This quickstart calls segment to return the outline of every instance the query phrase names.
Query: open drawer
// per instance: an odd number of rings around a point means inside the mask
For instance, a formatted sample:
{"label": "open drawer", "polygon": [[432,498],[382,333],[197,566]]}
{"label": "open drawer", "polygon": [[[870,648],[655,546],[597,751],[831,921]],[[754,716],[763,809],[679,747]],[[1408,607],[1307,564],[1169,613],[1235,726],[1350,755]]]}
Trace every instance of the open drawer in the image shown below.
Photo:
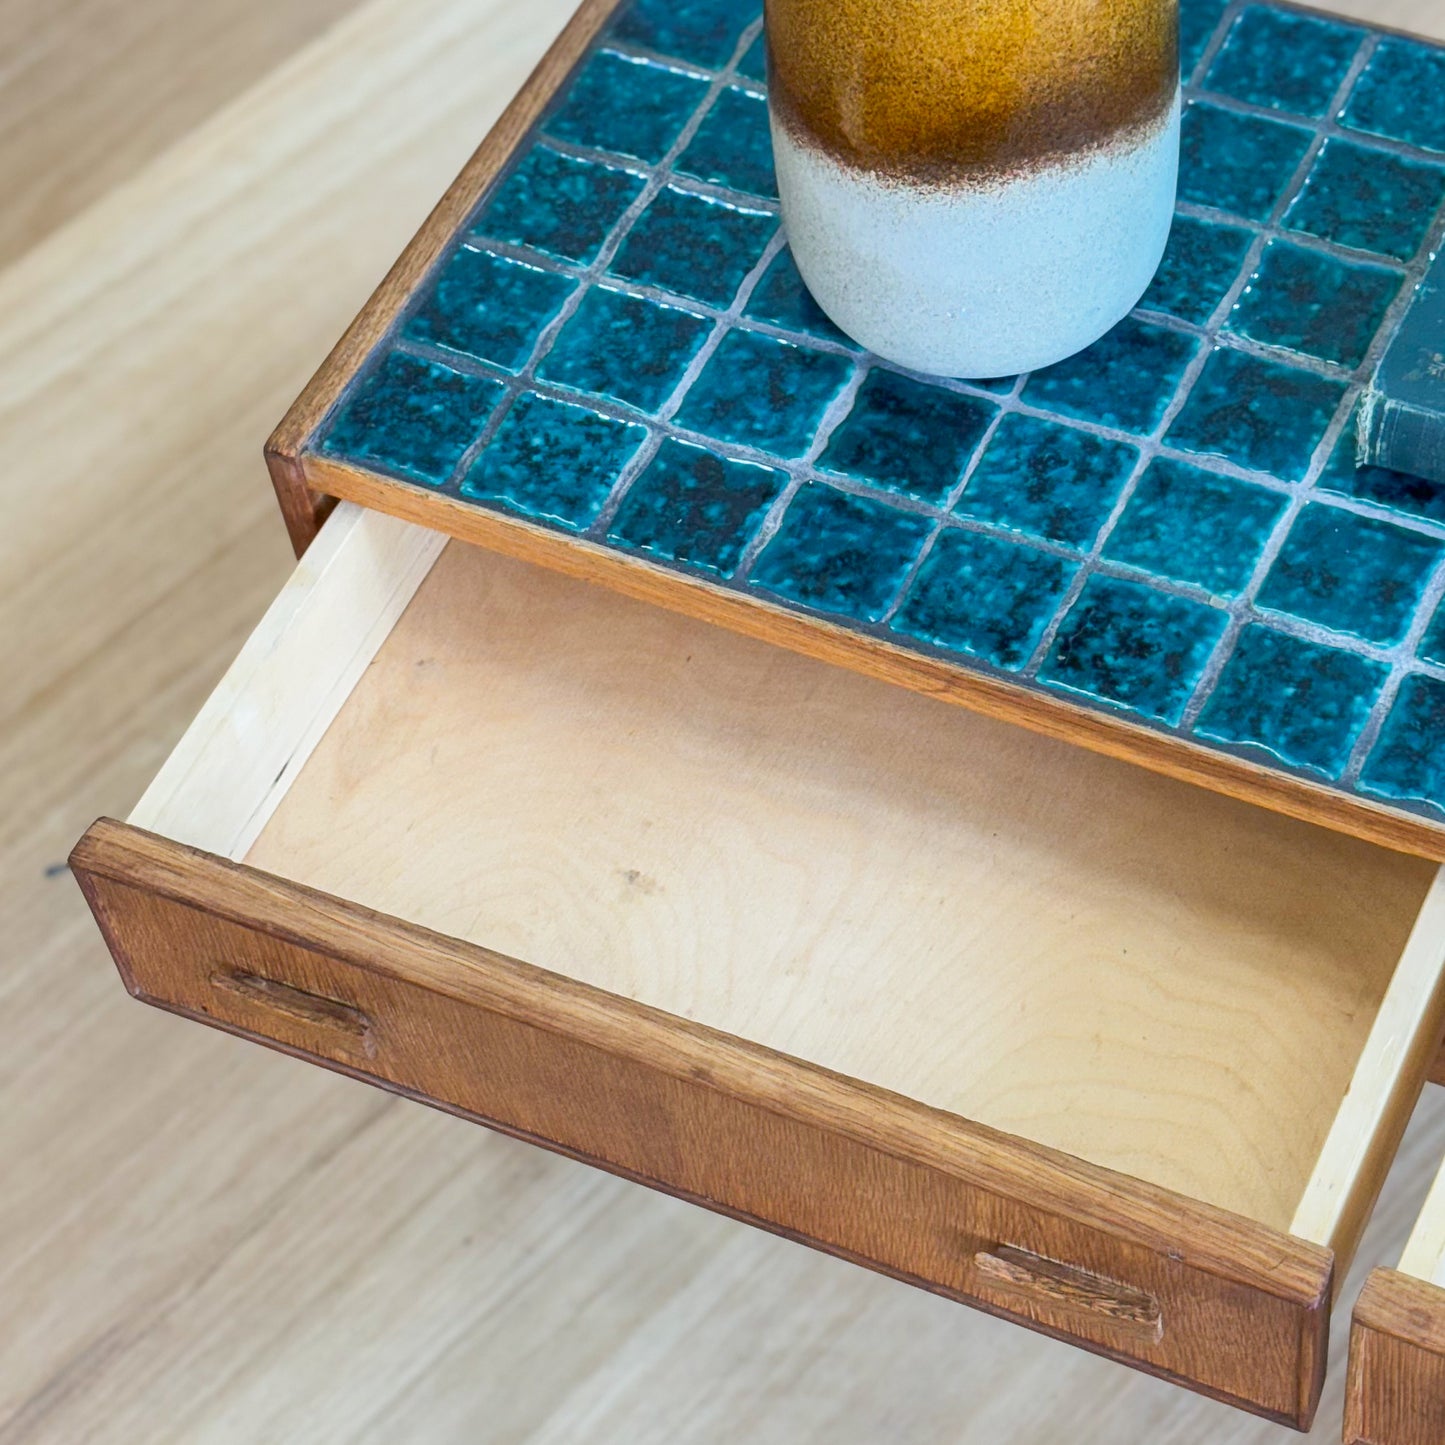
{"label": "open drawer", "polygon": [[1406,1245],[1397,1270],[1376,1269],[1370,1275],[1355,1307],[1351,1326],[1344,1438],[1348,1445],[1438,1445],[1445,1440],[1445,1172],[1442,1168]]}
{"label": "open drawer", "polygon": [[1433,866],[1159,776],[342,504],[130,820],[95,824],[71,860],[129,987],[140,998],[378,1083],[1300,1427],[1309,1423],[1321,1385],[1333,1281],[1353,1249],[1445,1028],[1445,895]]}

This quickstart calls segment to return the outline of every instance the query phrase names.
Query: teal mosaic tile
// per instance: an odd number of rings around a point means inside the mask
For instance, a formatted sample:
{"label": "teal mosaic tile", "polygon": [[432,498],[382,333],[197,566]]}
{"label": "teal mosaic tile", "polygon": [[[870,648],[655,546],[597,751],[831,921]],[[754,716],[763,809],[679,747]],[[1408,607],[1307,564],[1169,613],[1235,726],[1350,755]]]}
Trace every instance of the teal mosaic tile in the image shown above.
{"label": "teal mosaic tile", "polygon": [[925,516],[897,510],[882,502],[846,494],[818,482],[804,485],[787,507],[777,531],[767,542],[753,568],[750,580],[753,586],[813,609],[866,622],[877,622],[885,615],[933,527]]}
{"label": "teal mosaic tile", "polygon": [[1139,460],[1139,449],[1129,444],[1095,436],[1065,425],[1018,413],[1005,415],[955,507],[956,514],[1079,549],[1088,549],[1109,516]]}
{"label": "teal mosaic tile", "polygon": [[[1342,122],[1347,127],[1445,154],[1445,107],[1437,102],[1445,93],[1445,48],[1402,37],[1384,36],[1344,108]],[[1436,103],[1423,103],[1425,97],[1433,98]]]}
{"label": "teal mosaic tile", "polygon": [[1348,248],[1376,253],[1404,262],[1414,258],[1428,238],[1435,218],[1445,200],[1445,166],[1404,158],[1337,138],[1327,141],[1301,192],[1288,209],[1284,225],[1290,230],[1312,235]]}
{"label": "teal mosaic tile", "polygon": [[1260,590],[1258,604],[1386,648],[1403,640],[1435,571],[1445,557],[1445,543],[1385,522],[1316,503],[1303,508]]}
{"label": "teal mosaic tile", "polygon": [[655,412],[672,393],[713,328],[710,321],[675,307],[644,301],[600,286],[588,291],[538,366],[538,377],[569,388],[613,398],[650,413]]}
{"label": "teal mosaic tile", "polygon": [[787,472],[753,463],[720,457],[704,448],[665,438],[657,454],[628,491],[608,533],[610,539],[631,548],[692,568],[725,577],[733,575],[746,547],[789,479]]}
{"label": "teal mosaic tile", "polygon": [[1141,304],[1142,309],[1158,311],[1201,326],[1209,322],[1236,281],[1255,237],[1250,231],[1216,222],[1205,222],[1183,215],[1176,217],[1163,262]]}
{"label": "teal mosaic tile", "polygon": [[941,506],[959,482],[966,464],[999,409],[985,400],[922,382],[881,367],[868,372],[846,418],[837,426],[818,462],[819,469],[849,475]]}
{"label": "teal mosaic tile", "polygon": [[476,234],[491,240],[530,247],[562,259],[585,264],[596,258],[606,237],[644,188],[642,178],[627,171],[577,160],[538,145],[503,183],[477,223]]}
{"label": "teal mosaic tile", "polygon": [[677,161],[674,169],[681,175],[761,197],[775,199],[777,194],[766,100],[730,87],[722,92]]}
{"label": "teal mosaic tile", "polygon": [[1340,777],[1389,673],[1388,666],[1256,624],[1245,627],[1196,725],[1197,735],[1228,744],[1261,748],[1288,766],[1318,771],[1331,779]]}
{"label": "teal mosaic tile", "polygon": [[634,225],[609,269],[616,276],[726,309],[747,274],[755,267],[778,225],[773,214],[732,206],[667,186],[658,194]]}
{"label": "teal mosaic tile", "polygon": [[1166,723],[1177,724],[1195,686],[1229,621],[1226,612],[1128,580],[1097,575],[1090,577],[1062,625],[1040,673],[1040,679]]}
{"label": "teal mosaic tile", "polygon": [[1346,390],[1345,383],[1243,352],[1220,348],[1210,356],[1186,403],[1165,434],[1167,443],[1183,450],[1222,459],[1290,481],[1302,481]]}
{"label": "teal mosaic tile", "polygon": [[646,61],[605,51],[596,53],[585,65],[556,109],[544,120],[542,133],[563,142],[656,163],[672,148],[689,119],[708,95],[708,81]]}
{"label": "teal mosaic tile", "polygon": [[1104,558],[1196,586],[1220,597],[1234,596],[1245,590],[1270,537],[1289,504],[1286,494],[1161,458],[1145,472],[1102,550]]}
{"label": "teal mosaic tile", "polygon": [[477,457],[461,483],[460,492],[466,498],[495,503],[504,509],[572,530],[583,530],[593,521],[610,492],[619,471],[647,438],[646,430],[584,408],[531,394],[521,397],[502,422],[490,445]]}
{"label": "teal mosaic tile", "polygon": [[1233,24],[1203,83],[1205,89],[1261,106],[1310,117],[1323,117],[1344,80],[1366,32],[1316,17],[1256,5],[1246,7]]}
{"label": "teal mosaic tile", "polygon": [[950,527],[942,532],[923,563],[893,623],[894,629],[933,647],[970,656],[998,669],[1014,671],[1024,666],[1042,640],[1049,614],[1062,598],[1077,569],[1077,562],[978,532]]}
{"label": "teal mosaic tile", "polygon": [[309,443],[334,462],[623,552],[641,562],[928,653],[929,657],[1335,788],[1445,820],[1445,614],[1440,605],[1445,486],[1354,464],[1352,411],[1432,247],[1445,240],[1445,160],[1435,47],[1384,37],[1346,94],[1366,30],[1257,3],[1181,0],[1186,96],[1180,212],[1164,263],[1138,311],[1082,356],[1030,377],[953,384],[902,373],[862,353],[815,305],[780,235],[766,130],[765,50],[756,0],[623,0],[623,7]]}

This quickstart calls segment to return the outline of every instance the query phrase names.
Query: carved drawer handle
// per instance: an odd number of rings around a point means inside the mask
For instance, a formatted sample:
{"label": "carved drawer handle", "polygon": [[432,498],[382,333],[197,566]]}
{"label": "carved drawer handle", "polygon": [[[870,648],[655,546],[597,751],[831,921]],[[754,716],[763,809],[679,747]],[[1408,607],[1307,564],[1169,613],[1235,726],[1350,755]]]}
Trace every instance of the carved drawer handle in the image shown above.
{"label": "carved drawer handle", "polygon": [[973,1263],[990,1285],[1105,1321],[1151,1343],[1157,1343],[1163,1336],[1163,1313],[1157,1300],[1149,1294],[1113,1280],[1005,1244],[976,1254]]}
{"label": "carved drawer handle", "polygon": [[251,1003],[304,1023],[342,1032],[360,1044],[369,1057],[375,1052],[372,1021],[366,1014],[349,1004],[252,973],[241,971],[216,970],[210,977],[213,986]]}

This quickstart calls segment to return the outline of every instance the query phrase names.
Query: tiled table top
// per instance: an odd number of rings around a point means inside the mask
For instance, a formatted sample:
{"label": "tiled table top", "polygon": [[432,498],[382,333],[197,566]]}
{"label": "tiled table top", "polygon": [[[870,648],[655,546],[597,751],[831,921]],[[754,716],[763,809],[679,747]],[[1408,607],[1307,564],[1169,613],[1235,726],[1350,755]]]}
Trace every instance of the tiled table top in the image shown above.
{"label": "tiled table top", "polygon": [[312,449],[368,472],[557,530],[1049,695],[1440,821],[1445,805],[1445,488],[1353,464],[1354,405],[1445,225],[1445,50],[1314,15],[1236,0],[1184,0],[1186,92],[1179,216],[1164,266],[1138,311],[1086,354],[1035,375],[976,384],[940,382],[901,372],[863,353],[832,327],[804,290],[780,232],[766,120],[761,19],[754,0],[635,0],[625,5],[314,438]]}

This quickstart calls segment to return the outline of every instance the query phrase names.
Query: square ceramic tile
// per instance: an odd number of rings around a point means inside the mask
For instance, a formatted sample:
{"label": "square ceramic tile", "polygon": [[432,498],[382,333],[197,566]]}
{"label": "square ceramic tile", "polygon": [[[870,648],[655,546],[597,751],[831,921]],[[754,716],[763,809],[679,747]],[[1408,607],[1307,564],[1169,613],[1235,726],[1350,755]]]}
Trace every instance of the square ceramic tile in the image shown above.
{"label": "square ceramic tile", "polygon": [[462,482],[461,491],[465,497],[492,502],[508,511],[543,520],[570,530],[583,530],[595,519],[624,466],[647,438],[645,427],[616,420],[579,406],[525,394],[506,415],[490,445],[477,458]]}
{"label": "square ceramic tile", "polygon": [[1261,223],[1269,219],[1310,148],[1312,132],[1298,125],[1235,112],[1199,100],[1187,106],[1182,122],[1179,198]]}
{"label": "square ceramic tile", "polygon": [[635,298],[599,286],[589,290],[566,323],[536,370],[539,378],[573,389],[614,398],[652,414],[668,399],[713,328],[713,322],[673,306]]}
{"label": "square ceramic tile", "polygon": [[1139,449],[1126,443],[1095,436],[1062,424],[1016,413],[1004,417],[955,507],[956,514],[1079,549],[1090,548],[1139,462]]}
{"label": "square ceramic tile", "polygon": [[1445,751],[1440,741],[1445,734],[1445,683],[1427,676],[1415,675],[1406,678],[1384,723],[1378,739],[1363,768],[1360,781],[1363,789],[1390,799],[1445,808]]}
{"label": "square ceramic tile", "polygon": [[489,239],[533,248],[565,260],[587,265],[596,258],[606,237],[643,190],[643,178],[624,170],[574,159],[538,145],[499,189],[494,200],[478,220],[476,232]]}
{"label": "square ceramic tile", "polygon": [[665,438],[656,456],[631,484],[608,531],[609,538],[628,547],[698,570],[731,577],[768,510],[789,481],[785,471],[721,457],[703,448]]}
{"label": "square ceramic tile", "polygon": [[762,86],[766,83],[766,42],[764,33],[760,32],[738,63],[736,69],[738,76]]}
{"label": "square ceramic tile", "polygon": [[766,101],[738,89],[724,88],[675,164],[677,173],[740,192],[771,199],[777,196]]}
{"label": "square ceramic tile", "polygon": [[376,465],[436,487],[446,482],[480,432],[503,394],[502,384],[489,378],[459,373],[439,364],[404,354],[390,353],[359,385],[321,440],[320,447],[326,453]]}
{"label": "square ceramic tile", "polygon": [[1269,344],[1355,368],[1363,361],[1404,281],[1400,272],[1342,260],[1283,241],[1272,242],[1226,325],[1230,331]]}
{"label": "square ceramic tile", "polygon": [[1445,48],[1402,37],[1384,36],[1363,75],[1359,80],[1343,113],[1343,125],[1445,154],[1445,106],[1438,102],[1445,93]]}
{"label": "square ceramic tile", "polygon": [[1076,562],[961,527],[944,528],[918,572],[892,627],[933,647],[961,653],[1003,670],[1017,670],[1026,664],[1042,639],[1048,622],[1077,569]]}
{"label": "square ceramic tile", "polygon": [[1200,717],[1196,730],[1200,735],[1229,744],[1260,747],[1290,766],[1314,769],[1333,779],[1341,775],[1389,672],[1388,666],[1256,624],[1244,628]]}
{"label": "square ceramic tile", "polygon": [[724,337],[690,390],[675,420],[680,427],[786,458],[799,458],[810,448],[824,415],[852,376],[853,364],[845,358],[801,347],[757,333],[733,329]]}
{"label": "square ceramic tile", "polygon": [[1168,429],[1166,443],[1182,450],[1223,459],[1291,481],[1303,481],[1316,447],[1322,440],[1346,391],[1344,383],[1278,362],[1221,347],[1210,356],[1185,405]]}
{"label": "square ceramic tile", "polygon": [[1445,555],[1445,543],[1377,519],[1363,517],[1316,502],[1303,508],[1259,592],[1258,606],[1283,612],[1386,648],[1403,640],[1431,579]]}
{"label": "square ceramic tile", "polygon": [[1420,640],[1417,649],[1417,655],[1420,659],[1445,668],[1445,600],[1437,605],[1433,616]]}
{"label": "square ceramic tile", "polygon": [[1253,5],[1245,8],[1234,22],[1203,83],[1204,88],[1257,105],[1311,117],[1323,117],[1345,79],[1366,32],[1317,17]]}
{"label": "square ceramic tile", "polygon": [[1089,578],[1062,625],[1039,675],[1040,679],[1168,723],[1177,723],[1203,670],[1227,626],[1227,614],[1209,606],[1152,589],[1141,583],[1096,575]]}
{"label": "square ceramic tile", "polygon": [[876,367],[867,374],[846,417],[833,432],[818,462],[819,469],[849,475],[941,506],[959,482],[968,461],[998,410],[992,403]]}
{"label": "square ceramic tile", "polygon": [[553,113],[544,122],[543,133],[560,141],[632,157],[654,164],[661,161],[709,92],[708,81],[666,68],[652,62],[602,51],[589,60]]}
{"label": "square ceramic tile", "polygon": [[775,216],[665,187],[650,203],[630,231],[609,268],[613,275],[726,309],[745,278],[760,259],[778,224]]}
{"label": "square ceramic tile", "polygon": [[780,525],[761,552],[749,578],[753,586],[818,611],[846,616],[862,622],[877,622],[885,615],[934,526],[925,516],[895,509],[880,501],[846,494],[820,483],[810,483],[801,488],[786,509]]}
{"label": "square ceramic tile", "polygon": [[1159,425],[1198,346],[1196,338],[1129,317],[1087,351],[1047,369],[1034,373],[1024,388],[1023,398],[1033,406],[1147,436]]}
{"label": "square ceramic tile", "polygon": [[1228,0],[1181,0],[1180,19],[1181,67],[1186,80],[1192,75],[1218,28],[1227,7]]}
{"label": "square ceramic tile", "polygon": [[1250,231],[1220,223],[1199,221],[1186,216],[1176,216],[1163,263],[1140,304],[1146,310],[1156,310],[1200,326],[1208,323],[1239,276],[1255,236]]}
{"label": "square ceramic tile", "polygon": [[805,285],[788,248],[784,246],[778,253],[752,293],[745,309],[746,316],[807,336],[852,347],[856,345],[835,326],[818,305]]}
{"label": "square ceramic tile", "polygon": [[553,320],[575,289],[574,280],[487,252],[460,248],[444,266],[426,303],[415,312],[405,329],[405,336],[482,360],[511,371],[520,370],[528,360],[544,328]]}
{"label": "square ceramic tile", "polygon": [[1327,141],[1305,184],[1286,215],[1284,227],[1358,250],[1373,252],[1402,262],[1411,260],[1425,243],[1436,215],[1445,201],[1445,166],[1405,158],[1338,138]]}
{"label": "square ceramic tile", "polygon": [[743,31],[760,15],[760,6],[748,0],[636,0],[619,11],[609,29],[610,38],[663,55],[713,69],[720,68],[731,58]]}
{"label": "square ceramic tile", "polygon": [[1285,494],[1164,458],[1153,462],[1140,480],[1102,550],[1105,558],[1195,586],[1222,597],[1238,594],[1246,588],[1270,537],[1289,505]]}

